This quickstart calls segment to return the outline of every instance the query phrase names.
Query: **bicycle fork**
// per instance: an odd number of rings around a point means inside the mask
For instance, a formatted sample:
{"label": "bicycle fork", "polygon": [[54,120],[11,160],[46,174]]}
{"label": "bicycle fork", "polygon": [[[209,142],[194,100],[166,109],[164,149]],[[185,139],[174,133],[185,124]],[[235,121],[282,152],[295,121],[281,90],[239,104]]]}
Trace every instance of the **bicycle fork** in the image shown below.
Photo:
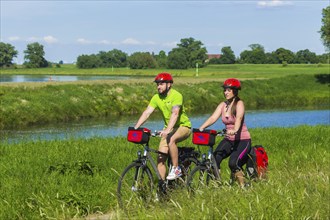
{"label": "bicycle fork", "polygon": [[215,179],[219,180],[220,182],[220,170],[217,165],[216,162],[215,158],[213,154],[213,149],[211,146],[210,149],[209,148],[207,159],[205,154],[202,155],[202,164],[204,164],[210,172],[211,173],[214,175]]}

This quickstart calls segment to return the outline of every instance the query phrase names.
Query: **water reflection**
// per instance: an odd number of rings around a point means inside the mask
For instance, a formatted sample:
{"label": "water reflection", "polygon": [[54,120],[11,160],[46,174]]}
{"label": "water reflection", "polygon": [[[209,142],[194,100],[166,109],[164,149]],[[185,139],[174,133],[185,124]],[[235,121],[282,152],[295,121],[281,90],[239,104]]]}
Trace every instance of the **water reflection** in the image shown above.
{"label": "water reflection", "polygon": [[101,80],[106,79],[119,80],[128,79],[132,77],[126,76],[78,76],[72,75],[68,76],[50,75],[9,75],[1,74],[0,77],[0,82],[16,82],[14,83],[21,82],[39,82],[60,81],[68,81],[89,80]]}
{"label": "water reflection", "polygon": [[[26,130],[12,131],[1,131],[1,142],[16,142],[36,140],[48,140],[59,139],[80,138],[105,137],[126,136],[127,127],[133,126],[139,116],[132,116],[130,117],[120,117],[97,120],[88,120],[78,123],[74,123],[58,125],[30,128]],[[319,124],[330,125],[330,110],[314,110],[312,111],[278,111],[274,112],[266,111],[251,111],[246,113],[246,123],[249,128],[268,127],[291,127],[301,125],[317,125]],[[163,124],[162,119],[154,116],[143,125],[153,130],[158,130],[162,128]],[[201,115],[195,115],[190,118],[194,127],[199,127],[210,114],[203,114]],[[215,124],[210,127],[210,128],[219,130],[225,127],[223,125],[219,119]]]}

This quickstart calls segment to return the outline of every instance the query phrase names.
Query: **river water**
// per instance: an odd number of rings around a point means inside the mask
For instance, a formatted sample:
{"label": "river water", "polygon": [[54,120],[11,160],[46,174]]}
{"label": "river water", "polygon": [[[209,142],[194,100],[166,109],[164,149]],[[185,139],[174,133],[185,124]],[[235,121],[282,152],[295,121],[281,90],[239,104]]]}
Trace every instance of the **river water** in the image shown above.
{"label": "river water", "polygon": [[[48,126],[41,126],[29,128],[25,130],[7,131],[1,131],[1,142],[8,142],[13,143],[38,140],[46,140],[78,138],[107,137],[126,136],[128,127],[134,125],[139,116],[135,116],[133,117],[119,117],[96,120],[85,120],[78,123],[60,124]],[[308,110],[306,111],[248,111],[245,118],[248,128],[273,127],[292,127],[302,125],[330,125],[330,110]],[[143,126],[153,130],[160,130],[163,125],[162,119],[153,115]],[[202,114],[200,115],[194,115],[190,117],[193,127],[199,127],[209,116],[209,114]],[[210,127],[210,128],[219,130],[225,127],[219,119],[215,124]]]}
{"label": "river water", "polygon": [[116,80],[120,80],[129,79],[133,77],[125,76],[107,76],[87,75],[79,75],[81,76],[75,75],[50,75],[52,74],[46,75],[11,75],[1,74],[0,77],[0,83],[8,83],[29,82],[47,82],[52,81],[61,82],[70,81],[91,80],[103,80],[107,79]]}

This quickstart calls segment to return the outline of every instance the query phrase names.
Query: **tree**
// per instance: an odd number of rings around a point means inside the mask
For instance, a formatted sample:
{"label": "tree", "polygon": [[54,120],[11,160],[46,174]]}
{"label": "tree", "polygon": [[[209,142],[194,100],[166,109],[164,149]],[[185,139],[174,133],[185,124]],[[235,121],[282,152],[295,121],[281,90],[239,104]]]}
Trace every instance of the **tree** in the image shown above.
{"label": "tree", "polygon": [[219,63],[222,64],[234,64],[236,59],[233,51],[230,46],[226,46],[228,47],[223,47],[221,50],[221,56],[219,60]]}
{"label": "tree", "polygon": [[270,64],[278,64],[279,62],[277,57],[275,53],[276,52],[270,52],[272,53],[267,53],[265,54],[266,58],[266,59],[265,63]]}
{"label": "tree", "polygon": [[156,65],[157,67],[156,61],[152,55],[148,52],[135,52],[128,58],[128,62],[131,69],[139,69],[156,68]]}
{"label": "tree", "polygon": [[127,54],[118,49],[114,49],[108,52],[100,51],[98,55],[100,59],[100,67],[123,67],[127,66]]}
{"label": "tree", "polygon": [[24,51],[24,55],[25,53],[24,59],[27,60],[24,64],[29,68],[34,68],[47,67],[49,66],[48,62],[44,57],[45,54],[43,45],[40,44],[36,42],[27,45],[27,49],[25,50]]}
{"label": "tree", "polygon": [[0,67],[2,67],[7,66],[7,67],[12,65],[12,61],[15,56],[16,58],[18,53],[15,49],[15,47],[10,44],[5,44],[7,43],[0,42]]}
{"label": "tree", "polygon": [[[207,51],[205,47],[202,47],[203,45],[201,41],[197,41],[193,38],[185,38],[180,40],[181,43],[177,44],[177,48],[172,49],[172,51],[175,50],[179,49],[180,53],[181,53],[185,54],[186,60],[188,64],[188,67],[193,68],[197,65],[195,64],[198,63],[200,68],[206,65],[205,61],[207,58]],[[175,53],[177,56],[177,51]],[[171,63],[170,66],[172,66]],[[169,65],[169,60],[168,63]]]}
{"label": "tree", "polygon": [[172,69],[187,69],[189,65],[187,55],[183,50],[179,48],[175,48],[177,49],[174,49],[170,52],[169,53],[167,61],[167,68]]}
{"label": "tree", "polygon": [[100,51],[97,56],[99,57],[100,65],[100,67],[111,67],[111,57],[112,56],[108,55],[108,53],[104,51]]}
{"label": "tree", "polygon": [[293,62],[302,64],[305,63],[303,64],[312,63],[317,63],[318,61],[317,57],[315,53],[310,51],[307,49],[303,50],[301,50],[296,53],[295,60],[295,61]]}
{"label": "tree", "polygon": [[330,59],[329,61],[330,55],[330,51],[329,53],[325,53],[321,55],[319,55],[317,56],[318,62],[322,63],[326,63],[329,64],[330,62],[329,63]]}
{"label": "tree", "polygon": [[88,69],[97,68],[99,67],[101,62],[99,56],[93,54],[91,55],[82,55],[78,56],[77,60],[77,64],[76,64],[78,68],[84,69]]}
{"label": "tree", "polygon": [[114,68],[115,67],[126,67],[127,65],[127,61],[128,55],[122,51],[117,49],[114,49],[108,52],[110,55],[112,59],[111,60]]}
{"label": "tree", "polygon": [[161,50],[158,55],[156,55],[154,56],[157,62],[158,66],[158,67],[162,67],[165,68],[167,63],[167,57],[165,51]]}
{"label": "tree", "polygon": [[282,48],[278,48],[280,49],[277,49],[274,53],[278,62],[278,63],[282,64],[281,63],[285,62],[289,64],[294,62],[295,55],[292,51]]}
{"label": "tree", "polygon": [[330,5],[322,10],[322,25],[320,30],[319,33],[321,33],[321,38],[325,47],[326,47],[329,52],[330,50]]}
{"label": "tree", "polygon": [[251,51],[246,50],[240,53],[240,62],[243,63],[261,64],[266,63],[266,56],[263,45],[258,44],[252,44],[248,46],[251,48]]}

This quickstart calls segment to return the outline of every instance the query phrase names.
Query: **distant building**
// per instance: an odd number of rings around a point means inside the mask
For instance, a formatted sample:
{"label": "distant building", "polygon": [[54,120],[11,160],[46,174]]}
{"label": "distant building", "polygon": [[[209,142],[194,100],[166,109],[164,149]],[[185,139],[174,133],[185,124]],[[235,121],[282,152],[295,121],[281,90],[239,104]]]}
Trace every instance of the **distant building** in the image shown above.
{"label": "distant building", "polygon": [[219,59],[221,56],[221,54],[207,54],[208,57],[206,61],[204,62],[209,62],[209,60],[215,58]]}

